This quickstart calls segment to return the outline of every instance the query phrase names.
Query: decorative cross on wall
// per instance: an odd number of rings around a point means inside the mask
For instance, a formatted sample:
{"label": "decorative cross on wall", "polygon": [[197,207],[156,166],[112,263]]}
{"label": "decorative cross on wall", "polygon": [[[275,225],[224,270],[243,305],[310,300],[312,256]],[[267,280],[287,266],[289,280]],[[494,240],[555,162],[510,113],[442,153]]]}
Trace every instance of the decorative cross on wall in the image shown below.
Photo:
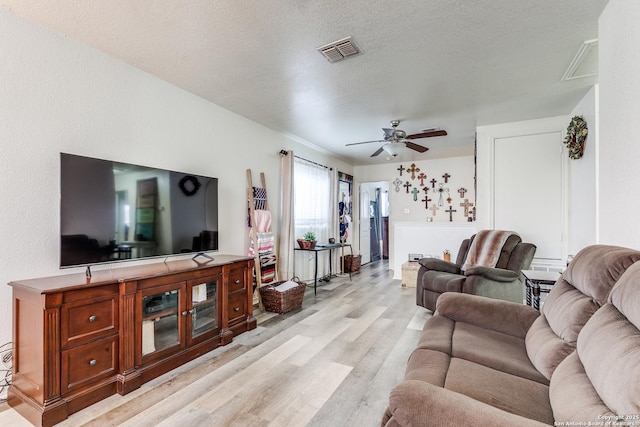
{"label": "decorative cross on wall", "polygon": [[416,167],[415,163],[412,163],[410,168],[406,168],[407,172],[411,172],[411,179],[414,180],[415,178],[415,173],[420,172],[420,169]]}
{"label": "decorative cross on wall", "polygon": [[[425,203],[425,209],[429,209],[428,202],[432,201],[433,200],[427,197],[429,196],[425,196],[425,198],[420,201],[426,202]],[[436,208],[437,210],[437,207]],[[434,214],[435,216],[435,213]]]}
{"label": "decorative cross on wall", "polygon": [[429,190],[429,188],[425,186],[425,187],[422,188],[422,190],[426,193],[424,194],[428,194]]}
{"label": "decorative cross on wall", "polygon": [[402,185],[402,181],[397,178],[391,183],[395,186],[395,191],[398,192],[400,191],[400,186]]}
{"label": "decorative cross on wall", "polygon": [[472,207],[473,207],[473,203],[470,203],[468,199],[464,199],[464,203],[460,203],[460,207],[464,207],[464,215],[467,216],[469,215],[469,208]]}
{"label": "decorative cross on wall", "polygon": [[399,175],[402,176],[403,169],[404,171],[405,169],[401,164],[398,169],[397,167],[398,172],[399,170]]}
{"label": "decorative cross on wall", "polygon": [[443,193],[445,192],[449,193],[449,189],[448,188],[444,188],[444,184],[443,183],[439,183],[438,191],[439,195],[439,199],[438,204],[439,206],[443,206],[444,205],[443,198]]}
{"label": "decorative cross on wall", "polygon": [[411,191],[411,192],[413,195],[413,200],[415,201],[419,200],[417,198],[417,193],[418,195],[419,191],[415,186]]}
{"label": "decorative cross on wall", "polygon": [[443,175],[442,176],[444,179],[445,183],[448,183],[448,178],[452,177],[447,173],[446,173]]}
{"label": "decorative cross on wall", "polygon": [[432,188],[435,188],[435,184],[438,182],[434,179],[433,178],[430,182],[432,186]]}
{"label": "decorative cross on wall", "polygon": [[464,189],[466,188],[461,187],[461,188],[457,190],[460,195],[460,198],[464,198],[464,194],[469,190]]}
{"label": "decorative cross on wall", "polygon": [[432,212],[432,216],[435,216],[436,215],[436,211],[439,210],[439,207],[434,204],[435,205],[433,205],[429,208]]}
{"label": "decorative cross on wall", "polygon": [[420,180],[420,186],[424,186],[424,181],[427,177],[427,175],[422,172],[416,178]]}
{"label": "decorative cross on wall", "polygon": [[453,212],[457,212],[457,210],[452,209],[452,207],[450,204],[449,209],[445,210],[445,212],[449,213],[450,217],[450,220],[448,221],[452,222],[452,216]]}
{"label": "decorative cross on wall", "polygon": [[409,194],[409,189],[412,185],[409,181],[405,181],[407,182],[403,185],[406,189],[406,193]]}

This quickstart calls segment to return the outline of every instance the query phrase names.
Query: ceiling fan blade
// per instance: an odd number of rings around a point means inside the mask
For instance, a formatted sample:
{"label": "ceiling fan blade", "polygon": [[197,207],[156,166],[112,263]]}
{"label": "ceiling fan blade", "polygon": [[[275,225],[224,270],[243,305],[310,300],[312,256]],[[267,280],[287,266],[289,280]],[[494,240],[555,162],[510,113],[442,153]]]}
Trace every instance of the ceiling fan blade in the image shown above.
{"label": "ceiling fan blade", "polygon": [[417,139],[431,137],[442,136],[446,136],[447,132],[444,130],[432,130],[434,131],[430,131],[416,134],[408,135],[405,137],[408,139]]}
{"label": "ceiling fan blade", "polygon": [[372,140],[370,141],[366,141],[353,143],[345,144],[345,146],[350,146],[364,144],[372,143],[377,142],[386,142],[383,140]]}
{"label": "ceiling fan blade", "polygon": [[382,147],[380,148],[369,157],[374,157],[379,155],[379,154],[383,152],[383,148]]}
{"label": "ceiling fan blade", "polygon": [[414,143],[409,141],[404,141],[404,142],[406,145],[406,147],[421,153],[428,151],[428,148]]}

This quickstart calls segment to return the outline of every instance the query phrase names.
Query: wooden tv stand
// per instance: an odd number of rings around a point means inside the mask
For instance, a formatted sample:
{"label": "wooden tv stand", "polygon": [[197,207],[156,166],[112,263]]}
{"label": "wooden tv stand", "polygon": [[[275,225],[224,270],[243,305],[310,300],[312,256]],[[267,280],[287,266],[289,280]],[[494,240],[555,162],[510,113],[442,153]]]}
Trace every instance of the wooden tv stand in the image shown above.
{"label": "wooden tv stand", "polygon": [[216,255],[214,260],[204,264],[186,260],[98,271],[89,279],[83,274],[68,275],[12,282],[13,292],[13,368],[12,383],[8,391],[8,403],[34,425],[48,427],[65,419],[71,414],[115,393],[126,394],[152,379],[220,346],[230,343],[235,335],[256,328],[256,320],[253,316],[251,276],[254,258],[239,256]]}

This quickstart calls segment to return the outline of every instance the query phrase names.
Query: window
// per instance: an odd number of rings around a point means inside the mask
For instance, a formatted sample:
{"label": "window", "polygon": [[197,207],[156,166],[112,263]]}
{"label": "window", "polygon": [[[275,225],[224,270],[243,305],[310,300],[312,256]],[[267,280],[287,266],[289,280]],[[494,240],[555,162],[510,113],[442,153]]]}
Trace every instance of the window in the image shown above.
{"label": "window", "polygon": [[331,193],[331,177],[330,170],[323,166],[317,165],[299,158],[295,158],[294,165],[294,226],[296,238],[302,238],[307,231],[315,232],[317,241],[326,242],[330,236],[329,230],[331,219],[331,214],[330,210],[332,205],[330,201]]}

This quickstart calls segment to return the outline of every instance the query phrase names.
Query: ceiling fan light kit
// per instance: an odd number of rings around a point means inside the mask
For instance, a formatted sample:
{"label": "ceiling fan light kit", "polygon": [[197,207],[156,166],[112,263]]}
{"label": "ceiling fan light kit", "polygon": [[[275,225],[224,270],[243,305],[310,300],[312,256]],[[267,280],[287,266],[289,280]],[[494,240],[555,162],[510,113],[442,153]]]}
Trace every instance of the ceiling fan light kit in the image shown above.
{"label": "ceiling fan light kit", "polygon": [[400,154],[401,150],[406,147],[405,143],[403,142],[392,142],[394,143],[389,143],[385,145],[382,147],[384,151],[390,155],[390,156],[395,157],[399,154]]}

